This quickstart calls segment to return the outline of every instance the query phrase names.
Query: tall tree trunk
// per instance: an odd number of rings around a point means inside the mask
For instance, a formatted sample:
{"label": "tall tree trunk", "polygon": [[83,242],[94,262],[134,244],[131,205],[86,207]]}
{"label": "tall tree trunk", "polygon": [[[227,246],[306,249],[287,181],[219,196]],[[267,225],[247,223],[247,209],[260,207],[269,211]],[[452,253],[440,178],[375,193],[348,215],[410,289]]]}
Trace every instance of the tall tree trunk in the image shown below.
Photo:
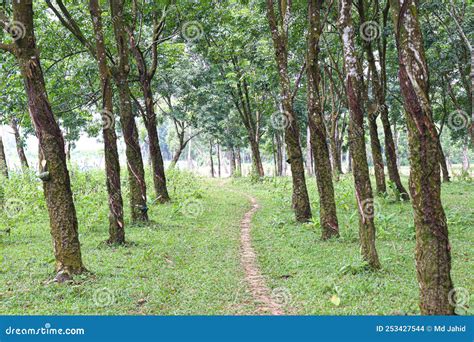
{"label": "tall tree trunk", "polygon": [[96,41],[97,60],[102,92],[102,115],[104,120],[103,131],[106,177],[106,183],[108,195],[109,211],[109,238],[107,242],[111,244],[125,244],[125,230],[123,206],[120,178],[120,165],[117,144],[117,138],[115,130],[115,117],[113,113],[113,96],[112,81],[107,63],[106,50],[104,38],[101,11],[99,0],[90,0],[89,5]]}
{"label": "tall tree trunk", "polygon": [[282,141],[280,134],[277,131],[275,134],[276,145],[277,165],[277,176],[282,176],[283,174],[283,166],[284,160],[283,155],[284,153]]}
{"label": "tall tree trunk", "polygon": [[0,134],[0,174],[1,174],[6,178],[10,177],[9,176],[7,163],[2,136]]}
{"label": "tall tree trunk", "polygon": [[[138,133],[132,109],[131,100],[131,94],[128,82],[128,77],[130,70],[128,41],[125,29],[124,18],[124,0],[110,0],[111,15],[114,19],[113,24],[114,33],[119,57],[119,62],[116,70],[114,74],[119,93],[120,111],[120,116],[122,129],[126,146],[127,163],[130,192],[130,202],[132,217],[132,221],[148,221],[146,187],[143,162],[138,137]],[[149,138],[151,143],[152,137]]]}
{"label": "tall tree trunk", "polygon": [[372,269],[380,268],[380,264],[377,253],[375,244],[374,201],[370,179],[365,146],[365,139],[363,123],[364,117],[362,106],[363,101],[362,92],[362,81],[357,69],[357,57],[355,52],[354,39],[354,29],[351,16],[352,0],[341,0],[340,25],[344,48],[344,58],[346,77],[346,90],[350,110],[349,145],[350,152],[353,162],[353,172],[355,187],[356,198],[359,214],[359,232],[362,256]]}
{"label": "tall tree trunk", "polygon": [[[133,33],[129,31],[129,37],[131,50],[136,62],[139,75],[139,79],[145,104],[145,114],[143,118],[148,135],[149,149],[153,174],[153,179],[155,194],[157,199],[161,204],[170,201],[166,183],[166,179],[162,154],[158,135],[156,115],[154,105],[154,99],[151,84],[155,69],[152,71],[148,70],[144,55],[142,51],[137,45],[134,38]],[[153,49],[157,48],[153,45]]]}
{"label": "tall tree trunk", "polygon": [[14,53],[20,66],[28,99],[29,112],[31,117],[45,162],[44,166],[48,173],[47,177],[43,177],[44,192],[49,213],[52,239],[53,240],[57,274],[55,280],[61,282],[71,279],[71,275],[81,273],[85,270],[82,261],[80,244],[78,236],[78,225],[66,160],[64,140],[59,126],[54,118],[48,98],[38,50],[34,32],[32,1],[14,1],[13,6],[13,20],[23,23],[25,30],[24,35],[15,41]]}
{"label": "tall tree trunk", "polygon": [[267,16],[270,27],[275,53],[275,57],[279,73],[282,109],[288,123],[285,128],[285,135],[286,149],[288,157],[287,161],[291,167],[293,186],[293,194],[292,199],[293,207],[297,221],[302,222],[308,222],[312,218],[308,193],[305,180],[304,164],[300,140],[299,124],[295,113],[293,107],[292,93],[290,87],[290,79],[288,73],[288,25],[290,13],[291,2],[282,1],[278,7],[280,8],[280,22],[278,23],[275,13],[274,4],[274,0],[266,0],[267,8]]}
{"label": "tall tree trunk", "polygon": [[409,200],[409,195],[402,183],[401,180],[398,167],[398,162],[396,149],[396,145],[393,137],[388,114],[388,108],[385,104],[381,108],[381,119],[383,127],[384,132],[385,154],[386,159],[389,178],[392,181],[400,195],[401,199],[406,201]]}
{"label": "tall tree trunk", "polygon": [[339,236],[339,230],[331,171],[331,166],[328,146],[327,145],[326,132],[320,100],[319,87],[320,78],[319,67],[319,40],[322,33],[322,26],[320,20],[320,11],[324,0],[308,0],[308,18],[309,26],[308,31],[307,54],[307,58],[306,62],[307,66],[308,94],[308,115],[310,135],[310,144],[312,145],[307,147],[312,151],[315,162],[315,172],[318,189],[320,205],[320,224],[322,231],[322,240]]}
{"label": "tall tree trunk", "polygon": [[373,113],[368,115],[368,122],[371,147],[372,156],[374,167],[375,176],[376,184],[376,193],[381,194],[386,193],[386,187],[384,167],[381,144],[378,136],[377,121],[376,123],[377,116]]}
{"label": "tall tree trunk", "polygon": [[221,178],[221,153],[220,144],[217,144],[217,152],[218,168],[218,177]]}
{"label": "tall tree trunk", "polygon": [[236,168],[236,164],[235,151],[233,146],[230,146],[229,149],[229,154],[228,152],[229,157],[230,167],[230,176],[234,176],[235,174]]}
{"label": "tall tree trunk", "polygon": [[[330,143],[330,147],[332,166],[332,170],[334,178],[338,182],[341,174],[342,174],[342,170],[340,150],[338,147],[338,132],[337,117],[331,124],[330,135],[329,139]],[[332,117],[334,118],[335,116],[333,113]]]}
{"label": "tall tree trunk", "polygon": [[213,145],[211,140],[210,142],[210,150],[209,148],[210,154],[210,169],[211,177],[213,178],[215,177],[215,173],[213,157]]}
{"label": "tall tree trunk", "polygon": [[416,234],[416,264],[420,293],[420,307],[422,315],[449,315],[454,314],[454,308],[450,303],[453,287],[451,276],[451,258],[446,217],[441,201],[441,186],[439,162],[438,134],[432,118],[432,112],[428,92],[429,86],[428,82],[429,78],[420,26],[417,15],[417,6],[414,0],[405,0],[402,5],[396,0],[390,0],[396,36],[399,64],[399,73],[400,87],[405,107],[410,153],[410,186]]}
{"label": "tall tree trunk", "polygon": [[18,156],[20,160],[22,168],[24,169],[28,169],[29,167],[28,161],[24,150],[24,142],[20,135],[20,133],[18,123],[16,119],[14,117],[11,122],[11,127],[13,130],[16,144],[16,148]]}
{"label": "tall tree trunk", "polygon": [[450,177],[445,155],[443,150],[441,144],[439,137],[438,138],[439,160],[443,178],[443,182],[450,182]]}
{"label": "tall tree trunk", "polygon": [[236,169],[239,177],[242,176],[242,165],[241,154],[240,147],[236,147],[235,151],[236,163]]}

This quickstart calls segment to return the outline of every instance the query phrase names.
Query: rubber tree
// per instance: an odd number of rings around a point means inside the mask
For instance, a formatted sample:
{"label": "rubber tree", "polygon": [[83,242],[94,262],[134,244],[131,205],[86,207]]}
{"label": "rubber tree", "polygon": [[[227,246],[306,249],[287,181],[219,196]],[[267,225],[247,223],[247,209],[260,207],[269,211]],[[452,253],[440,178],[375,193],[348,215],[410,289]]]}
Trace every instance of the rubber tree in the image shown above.
{"label": "rubber tree", "polygon": [[115,130],[115,118],[113,112],[113,99],[112,78],[109,70],[106,53],[106,47],[104,39],[101,11],[99,0],[89,0],[89,7],[95,34],[97,61],[99,73],[102,95],[102,115],[104,119],[103,131],[106,177],[106,182],[108,195],[109,211],[109,236],[108,243],[113,244],[125,244],[125,229],[123,207],[123,201],[121,192],[120,175],[120,165],[117,144],[117,138]]}
{"label": "rubber tree", "polygon": [[275,12],[275,5],[273,0],[266,0],[267,16],[270,28],[275,52],[275,56],[280,82],[280,91],[282,110],[285,120],[285,138],[288,160],[291,167],[293,187],[292,203],[297,222],[308,222],[311,218],[311,211],[305,178],[304,162],[300,140],[300,129],[297,117],[293,107],[293,100],[288,69],[288,30],[290,15],[291,1],[278,0],[279,15],[278,18]]}
{"label": "rubber tree", "polygon": [[[166,183],[166,179],[162,154],[158,135],[157,124],[157,118],[154,105],[155,103],[152,88],[152,81],[157,71],[158,59],[158,55],[157,48],[160,43],[170,38],[162,37],[166,22],[166,5],[160,18],[158,18],[158,13],[154,10],[153,17],[153,31],[152,40],[149,45],[151,49],[151,65],[147,63],[143,49],[139,42],[136,38],[136,34],[133,27],[127,28],[129,36],[130,47],[136,63],[139,77],[139,81],[143,95],[144,103],[143,119],[148,133],[149,149],[153,174],[153,179],[156,197],[161,204],[170,201]],[[143,29],[140,28],[140,35]]]}
{"label": "rubber tree", "polygon": [[446,217],[441,200],[441,184],[438,154],[438,133],[433,120],[432,109],[428,94],[429,84],[429,76],[418,15],[417,3],[413,0],[391,0],[391,12],[395,29],[399,66],[399,71],[398,75],[404,104],[410,154],[410,180],[409,185],[414,213],[414,219],[416,235],[416,263],[417,275],[420,291],[420,305],[421,313],[425,315],[449,315],[454,314],[454,308],[450,303],[453,287],[451,276],[451,258]]}
{"label": "rubber tree", "polygon": [[354,28],[351,15],[352,5],[352,0],[341,0],[341,7],[340,11],[339,24],[342,35],[344,55],[345,73],[345,82],[350,114],[349,139],[349,148],[352,161],[354,184],[359,217],[359,233],[362,257],[372,269],[380,268],[380,264],[375,244],[375,240],[376,230],[374,220],[375,211],[373,194],[371,185],[365,145],[364,122],[364,114],[362,88],[363,88],[361,76],[357,69],[358,59],[355,49],[354,36]]}
{"label": "rubber tree", "polygon": [[10,127],[12,128],[15,140],[16,148],[18,156],[20,160],[21,165],[23,169],[28,169],[29,167],[28,161],[25,152],[24,147],[25,143],[20,134],[19,125],[18,126],[18,121],[15,117],[11,119]]}
{"label": "rubber tree", "polygon": [[320,13],[324,0],[308,0],[308,31],[307,54],[306,62],[307,66],[307,93],[308,119],[310,134],[310,141],[311,149],[315,163],[314,166],[318,189],[320,206],[320,224],[322,231],[322,238],[326,239],[339,236],[339,231],[333,185],[331,164],[329,150],[327,143],[326,130],[321,102],[321,97],[319,93],[320,81],[321,76],[319,70],[319,42],[322,32],[321,17]]}
{"label": "rubber tree", "polygon": [[[22,31],[10,31],[14,42],[10,44],[0,44],[0,48],[13,54],[20,66],[28,101],[29,112],[39,141],[39,146],[42,152],[42,164],[45,171],[42,175],[44,193],[49,214],[52,239],[54,248],[56,276],[55,280],[59,282],[70,280],[73,275],[82,273],[85,269],[82,262],[81,251],[78,235],[78,224],[66,160],[64,138],[51,109],[40,60],[39,50],[36,44],[33,19],[33,1],[13,1],[13,21],[22,24]],[[10,20],[0,11],[0,23],[5,30],[9,31]]]}

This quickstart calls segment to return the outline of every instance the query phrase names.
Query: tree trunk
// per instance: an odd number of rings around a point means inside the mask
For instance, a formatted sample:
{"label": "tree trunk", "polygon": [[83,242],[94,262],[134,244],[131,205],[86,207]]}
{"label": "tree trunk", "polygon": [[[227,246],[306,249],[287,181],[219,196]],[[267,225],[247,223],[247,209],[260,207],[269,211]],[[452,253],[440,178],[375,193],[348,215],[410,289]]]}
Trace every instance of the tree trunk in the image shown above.
{"label": "tree trunk", "polygon": [[259,143],[253,138],[249,139],[251,150],[252,160],[254,171],[255,172],[256,172],[258,176],[263,177],[264,175],[264,171],[259,148]]}
{"label": "tree trunk", "polygon": [[279,133],[277,131],[275,134],[276,146],[277,166],[277,176],[283,176],[283,166],[284,160],[283,156],[284,152],[283,147],[282,140]]}
{"label": "tree trunk", "polygon": [[125,230],[123,206],[120,178],[120,165],[117,144],[117,138],[115,130],[115,123],[113,111],[113,93],[111,77],[107,63],[106,50],[104,39],[101,12],[99,0],[90,0],[89,5],[92,21],[94,29],[96,42],[97,60],[101,84],[102,96],[102,115],[104,120],[103,131],[106,177],[106,183],[108,195],[109,211],[109,238],[107,242],[110,244],[125,244]]}
{"label": "tree trunk", "polygon": [[439,137],[438,138],[439,160],[443,178],[443,182],[447,182],[446,183],[450,182],[450,177],[445,155],[444,154]]}
{"label": "tree trunk", "polygon": [[307,129],[306,149],[306,164],[307,174],[311,176],[313,173],[312,161],[313,159],[312,154],[311,141],[311,137],[310,128],[308,124]]}
{"label": "tree trunk", "polygon": [[395,186],[402,200],[408,201],[410,199],[408,193],[402,184],[399,172],[398,166],[398,162],[396,149],[396,145],[393,137],[388,114],[388,108],[385,104],[381,109],[381,119],[383,127],[384,132],[385,154],[386,159],[389,178]]}
{"label": "tree trunk", "polygon": [[315,173],[318,187],[320,212],[320,224],[322,231],[322,240],[339,236],[339,229],[337,217],[335,200],[329,151],[327,144],[326,133],[323,116],[323,110],[320,103],[319,84],[320,80],[319,65],[319,41],[322,31],[320,16],[321,7],[324,0],[308,0],[308,18],[309,26],[308,31],[307,58],[306,62],[307,66],[308,94],[308,114],[310,142],[309,150],[312,151],[315,164]]}
{"label": "tree trunk", "polygon": [[156,115],[154,105],[154,99],[151,84],[153,73],[150,74],[147,67],[143,53],[137,45],[133,36],[133,33],[129,32],[130,46],[137,65],[139,75],[139,79],[145,104],[145,114],[143,118],[148,135],[149,149],[153,174],[153,179],[155,194],[157,199],[161,204],[170,201],[166,183],[166,179],[162,154],[158,135]]}
{"label": "tree trunk", "polygon": [[3,141],[1,134],[0,136],[0,174],[1,174],[6,178],[10,177],[9,176],[7,163],[6,158]]}
{"label": "tree trunk", "polygon": [[242,176],[242,165],[241,154],[240,147],[236,147],[235,153],[236,161],[236,166],[237,172],[239,177]]}
{"label": "tree trunk", "polygon": [[[132,221],[148,221],[146,189],[143,162],[138,137],[138,132],[132,110],[131,101],[131,94],[128,82],[128,76],[130,71],[129,58],[129,51],[128,47],[124,21],[124,0],[110,0],[111,16],[116,20],[113,20],[113,27],[119,58],[119,62],[116,71],[114,75],[119,93],[120,113],[120,119],[126,147],[127,164],[130,192],[130,201]],[[150,145],[153,137],[150,137]]]}
{"label": "tree trunk", "polygon": [[218,168],[218,177],[221,178],[221,155],[220,146],[221,145],[217,144],[217,152]]}
{"label": "tree trunk", "polygon": [[468,152],[468,142],[466,141],[463,146],[463,161],[462,165],[463,171],[468,172],[470,167],[469,157]]}
{"label": "tree trunk", "polygon": [[291,3],[284,1],[280,5],[281,26],[280,28],[275,15],[274,0],[266,0],[268,21],[270,26],[274,46],[276,63],[278,68],[281,92],[281,101],[283,110],[283,114],[286,118],[287,124],[285,128],[285,139],[288,158],[287,162],[291,165],[293,188],[292,202],[297,222],[307,222],[312,218],[308,193],[305,180],[304,164],[300,140],[299,124],[295,113],[293,107],[292,93],[290,87],[290,79],[288,73],[288,36],[287,34]]}
{"label": "tree trunk", "polygon": [[230,146],[229,149],[229,153],[230,171],[230,175],[231,177],[235,175],[236,170],[236,166],[235,151],[233,146]]}
{"label": "tree trunk", "polygon": [[64,140],[60,129],[53,115],[47,95],[44,78],[40,62],[39,51],[36,45],[33,22],[33,8],[32,1],[13,2],[13,14],[14,20],[23,24],[25,28],[25,35],[15,41],[15,54],[20,65],[28,99],[29,112],[36,131],[48,175],[43,178],[44,192],[49,213],[52,239],[53,240],[57,274],[55,280],[59,282],[69,280],[73,274],[78,274],[84,271],[78,234],[78,225],[66,160]]}
{"label": "tree trunk", "polygon": [[354,39],[354,29],[351,16],[352,0],[341,0],[340,24],[344,46],[344,60],[346,76],[346,92],[348,96],[348,100],[350,112],[349,143],[349,148],[353,163],[353,174],[355,186],[356,199],[359,213],[359,232],[362,256],[372,269],[376,269],[380,268],[380,264],[375,245],[374,202],[365,147],[365,139],[363,123],[364,117],[362,106],[363,101],[362,92],[362,81],[357,70],[357,57],[355,52]]}
{"label": "tree trunk", "polygon": [[386,193],[386,188],[384,167],[381,144],[378,135],[377,123],[376,122],[377,116],[373,113],[369,115],[368,121],[369,123],[369,131],[371,146],[372,157],[374,166],[375,177],[376,181],[376,190],[377,194],[382,194]]}
{"label": "tree trunk", "polygon": [[415,0],[405,0],[402,5],[396,0],[390,0],[396,36],[399,64],[399,76],[401,93],[403,98],[406,115],[410,153],[410,186],[416,234],[416,264],[420,293],[420,307],[422,315],[449,315],[454,314],[454,308],[450,303],[453,287],[450,273],[451,269],[451,258],[446,217],[441,201],[441,186],[439,160],[438,133],[432,118],[432,112],[428,92],[429,86],[428,82],[429,78]]}
{"label": "tree trunk", "polygon": [[214,178],[215,176],[214,164],[213,157],[213,145],[211,140],[210,143],[210,169],[211,177]]}
{"label": "tree trunk", "polygon": [[[339,182],[340,174],[342,174],[342,170],[340,150],[338,147],[338,138],[337,121],[337,117],[331,124],[330,136],[329,139],[330,143],[330,147],[332,166],[332,170],[334,179]],[[334,118],[334,115],[331,116]]]}
{"label": "tree trunk", "polygon": [[24,169],[28,169],[29,167],[28,161],[24,150],[24,144],[23,140],[20,135],[19,127],[16,119],[12,119],[11,124],[11,126],[13,130],[16,144],[16,148],[18,156],[20,160],[22,168]]}

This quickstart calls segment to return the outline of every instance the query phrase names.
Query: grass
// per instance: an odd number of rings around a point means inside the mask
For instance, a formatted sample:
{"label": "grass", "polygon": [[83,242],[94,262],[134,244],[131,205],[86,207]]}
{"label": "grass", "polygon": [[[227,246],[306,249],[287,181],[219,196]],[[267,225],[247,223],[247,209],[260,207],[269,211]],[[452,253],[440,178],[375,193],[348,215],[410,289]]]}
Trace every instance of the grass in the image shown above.
{"label": "grass", "polygon": [[[291,209],[291,184],[288,178],[266,179],[256,183],[248,179],[212,180],[174,171],[169,173],[169,185],[173,203],[165,205],[150,204],[150,224],[139,226],[127,225],[127,247],[109,247],[103,243],[107,238],[107,197],[102,173],[97,171],[82,172],[75,169],[71,175],[80,228],[80,238],[84,263],[90,272],[75,279],[71,285],[47,283],[53,276],[54,261],[47,217],[40,182],[32,175],[14,175],[10,181],[0,181],[0,203],[9,210],[0,212],[0,232],[11,227],[11,234],[0,233],[0,314],[99,314],[118,315],[131,314],[188,315],[253,314],[256,308],[247,290],[239,259],[239,221],[250,206],[244,194],[254,195],[262,206],[253,219],[253,243],[263,273],[270,288],[281,290],[289,314],[418,314],[418,291],[414,262],[414,230],[409,203],[394,202],[390,196],[377,200],[378,251],[383,267],[379,272],[367,271],[359,256],[356,210],[351,178],[345,176],[336,186],[341,239],[321,242],[317,216],[312,224],[296,224]],[[472,249],[474,218],[474,183],[457,181],[443,186],[443,199],[448,218],[453,258],[453,278],[455,285],[473,292]],[[311,177],[308,181],[313,212],[316,216],[318,205],[315,182]]]}
{"label": "grass", "polygon": [[[253,194],[263,206],[253,219],[253,239],[261,267],[271,288],[284,288],[288,294],[287,309],[296,314],[326,315],[419,314],[418,301],[418,285],[416,279],[414,255],[415,240],[411,204],[395,202],[391,196],[376,199],[377,248],[383,269],[377,272],[368,271],[360,257],[358,239],[358,218],[351,176],[346,176],[336,184],[336,197],[341,238],[321,242],[318,218],[311,224],[296,224],[291,209],[291,184],[289,179],[268,179],[262,183],[251,184],[244,180],[235,181],[233,186]],[[443,186],[443,201],[449,225],[453,264],[452,275],[455,286],[466,288],[472,295],[474,291],[473,260],[474,252],[472,248],[474,219],[474,183],[454,182]],[[310,178],[308,182],[313,211],[313,215],[317,216],[319,206],[314,179]],[[460,314],[473,314],[472,308],[467,312],[461,309]]]}

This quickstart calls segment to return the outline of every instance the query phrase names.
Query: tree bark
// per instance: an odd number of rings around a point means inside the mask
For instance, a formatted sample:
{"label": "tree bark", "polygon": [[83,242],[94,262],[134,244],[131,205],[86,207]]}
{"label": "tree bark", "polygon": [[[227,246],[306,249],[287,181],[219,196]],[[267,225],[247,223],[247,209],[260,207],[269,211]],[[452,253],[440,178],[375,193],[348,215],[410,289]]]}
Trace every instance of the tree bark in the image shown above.
{"label": "tree bark", "polygon": [[351,16],[352,0],[341,0],[340,25],[344,48],[344,60],[346,76],[345,80],[351,119],[349,130],[349,148],[353,163],[353,173],[356,197],[359,215],[359,232],[362,256],[372,269],[376,269],[380,268],[380,264],[375,244],[375,237],[376,231],[374,221],[374,201],[370,179],[369,171],[365,146],[365,139],[363,123],[364,117],[362,106],[363,101],[362,92],[362,81],[357,69],[357,57],[355,52],[354,39],[354,29]]}
{"label": "tree bark", "polygon": [[20,65],[28,99],[29,112],[36,131],[48,175],[43,181],[44,191],[50,219],[51,233],[53,240],[57,274],[55,280],[61,282],[71,279],[72,275],[82,273],[85,269],[82,262],[81,251],[78,235],[78,225],[66,160],[64,140],[60,129],[54,117],[48,98],[42,69],[34,32],[32,1],[14,2],[13,3],[13,16],[14,20],[22,23],[25,28],[25,35],[15,41],[15,54],[19,65]]}
{"label": "tree bark", "polygon": [[[128,41],[124,21],[124,0],[111,0],[110,3],[111,16],[116,20],[113,20],[113,26],[119,59],[118,65],[114,71],[114,77],[119,91],[120,117],[126,148],[127,163],[130,192],[130,201],[132,221],[148,221],[148,212],[146,192],[146,187],[143,162],[141,151],[138,139],[138,132],[132,110],[131,101],[131,94],[128,82],[128,76],[130,71]],[[151,143],[152,137],[149,138]]]}
{"label": "tree bark", "polygon": [[307,67],[308,97],[308,116],[310,135],[310,146],[307,147],[312,151],[315,164],[315,173],[318,187],[320,212],[320,224],[322,231],[322,240],[339,236],[339,229],[336,208],[329,151],[327,144],[326,133],[323,116],[323,111],[320,100],[319,87],[320,80],[319,65],[319,42],[322,31],[320,16],[321,6],[325,0],[308,0],[308,19],[309,25],[308,29],[307,58],[306,63]]}
{"label": "tree bark", "polygon": [[285,139],[288,158],[287,162],[290,164],[292,173],[293,191],[292,202],[297,222],[307,222],[312,218],[308,193],[305,180],[304,164],[300,140],[299,124],[295,113],[293,107],[292,93],[290,87],[290,81],[288,73],[288,27],[291,2],[280,0],[280,23],[278,23],[275,13],[273,0],[266,0],[267,16],[270,27],[275,53],[275,57],[278,69],[280,84],[282,109],[287,121],[285,129]]}
{"label": "tree bark", "polygon": [[24,142],[20,135],[20,133],[18,123],[16,119],[14,117],[11,122],[11,126],[13,130],[16,144],[16,148],[18,156],[20,160],[21,165],[23,169],[28,169],[29,167],[28,161],[25,153],[24,146]]}
{"label": "tree bark", "polygon": [[89,7],[95,35],[96,43],[97,61],[102,93],[102,115],[104,119],[103,132],[105,161],[106,177],[106,183],[108,195],[109,211],[109,238],[107,242],[110,244],[125,244],[125,230],[123,206],[120,178],[120,165],[117,144],[117,138],[115,130],[115,123],[113,111],[113,96],[112,81],[107,62],[105,42],[104,40],[101,10],[98,0],[90,0]]}
{"label": "tree bark", "polygon": [[5,178],[9,178],[9,174],[8,169],[6,157],[2,136],[0,134],[0,174],[2,174]]}
{"label": "tree bark", "polygon": [[417,15],[417,6],[414,0],[406,0],[401,4],[396,0],[390,0],[396,36],[399,64],[399,75],[400,87],[404,103],[407,124],[410,153],[410,189],[414,214],[416,237],[416,261],[417,275],[420,291],[420,307],[422,315],[454,315],[454,307],[449,303],[453,288],[451,277],[451,258],[446,217],[441,201],[441,186],[439,160],[438,133],[432,118],[432,111],[428,96],[429,78],[420,26]]}
{"label": "tree bark", "polygon": [[313,159],[312,152],[313,152],[311,146],[311,137],[310,128],[308,124],[307,129],[306,149],[306,164],[307,174],[311,176],[312,174],[313,176],[313,167],[312,163]]}

